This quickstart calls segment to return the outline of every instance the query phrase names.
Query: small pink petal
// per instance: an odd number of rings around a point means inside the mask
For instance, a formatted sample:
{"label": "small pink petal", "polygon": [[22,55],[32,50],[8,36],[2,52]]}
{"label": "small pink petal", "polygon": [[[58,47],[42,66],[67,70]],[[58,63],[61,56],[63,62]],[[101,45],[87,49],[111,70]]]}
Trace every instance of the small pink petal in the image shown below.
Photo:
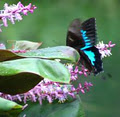
{"label": "small pink petal", "polygon": [[5,27],[7,27],[8,26],[7,21],[8,20],[4,17],[3,16],[2,20]]}

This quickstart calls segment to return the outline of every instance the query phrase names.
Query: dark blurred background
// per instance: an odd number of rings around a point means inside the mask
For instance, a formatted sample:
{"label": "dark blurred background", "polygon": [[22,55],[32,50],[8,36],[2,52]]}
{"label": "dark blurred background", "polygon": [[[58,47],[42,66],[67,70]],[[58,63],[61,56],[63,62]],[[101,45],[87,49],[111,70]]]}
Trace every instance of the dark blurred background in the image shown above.
{"label": "dark blurred background", "polygon": [[[66,35],[69,24],[73,19],[77,18],[81,18],[83,21],[91,17],[96,17],[97,21],[98,35],[100,41],[104,40],[103,41],[107,43],[111,40],[112,42],[118,44],[113,48],[112,52],[113,56],[103,59],[104,67],[104,73],[101,74],[96,77],[92,76],[89,77],[91,78],[85,78],[83,79],[91,81],[94,85],[89,92],[85,94],[81,94],[81,98],[86,113],[86,117],[120,117],[120,71],[119,67],[120,63],[120,44],[119,46],[120,40],[120,0],[28,0],[30,1],[21,0],[21,2],[25,5],[26,5],[31,2],[33,4],[37,6],[37,8],[33,14],[28,13],[30,14],[28,16],[24,16],[22,21],[18,22],[14,25],[13,26],[10,22],[8,28],[2,27],[3,31],[0,35],[0,41],[6,43],[8,39],[9,40],[27,40],[34,41],[43,42],[42,48],[43,47],[48,47],[60,45],[65,45],[66,39]],[[19,1],[17,0],[0,0],[0,9],[4,9],[3,8],[4,3],[15,4]],[[83,78],[79,79],[82,80]]]}

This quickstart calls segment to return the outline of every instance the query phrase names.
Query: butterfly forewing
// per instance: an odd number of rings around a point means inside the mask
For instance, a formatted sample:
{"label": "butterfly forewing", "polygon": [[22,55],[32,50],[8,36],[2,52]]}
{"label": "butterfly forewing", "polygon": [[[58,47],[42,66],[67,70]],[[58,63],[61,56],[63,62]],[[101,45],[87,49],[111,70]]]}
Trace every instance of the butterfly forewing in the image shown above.
{"label": "butterfly forewing", "polygon": [[67,34],[66,45],[69,46],[70,46],[77,49],[77,48],[81,48],[85,46],[84,40],[82,38],[81,32],[80,31],[81,23],[79,19],[74,19],[76,20],[73,20],[69,27]]}

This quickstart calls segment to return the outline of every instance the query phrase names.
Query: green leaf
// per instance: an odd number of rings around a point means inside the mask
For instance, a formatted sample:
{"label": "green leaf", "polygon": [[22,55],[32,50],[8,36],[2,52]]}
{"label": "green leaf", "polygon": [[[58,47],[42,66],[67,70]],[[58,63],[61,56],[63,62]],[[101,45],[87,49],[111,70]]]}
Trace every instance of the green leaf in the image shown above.
{"label": "green leaf", "polygon": [[12,101],[7,100],[2,98],[0,98],[0,117],[18,117],[18,115],[22,110],[22,106]]}
{"label": "green leaf", "polygon": [[57,59],[66,60],[74,63],[77,62],[78,62],[79,58],[80,57],[78,52],[74,49],[70,47],[66,46],[57,46],[55,47],[45,48],[36,50],[32,50],[25,53],[19,53],[18,55],[22,56],[23,57],[36,57],[39,58],[37,57],[41,58],[52,59]]}
{"label": "green leaf", "polygon": [[37,50],[35,49],[39,48],[39,45],[40,47],[42,43],[34,42],[22,40],[23,41],[16,41],[15,46],[14,44],[14,49],[21,50]]}
{"label": "green leaf", "polygon": [[17,55],[14,53],[8,50],[6,50],[0,49],[0,62],[4,61],[17,59],[24,58],[26,58],[18,55]]}
{"label": "green leaf", "polygon": [[56,82],[69,83],[70,79],[70,74],[67,68],[62,64],[58,62],[51,60],[47,60],[35,58],[26,58],[24,59],[20,59],[8,61],[2,62],[0,64],[0,92],[8,93],[11,94],[15,94],[22,93],[26,92],[32,88],[44,78],[46,78],[48,79]]}
{"label": "green leaf", "polygon": [[4,61],[17,59],[24,58],[40,58],[44,59],[42,58],[49,59],[58,59],[65,60],[72,63],[78,62],[79,58],[80,57],[78,52],[74,49],[70,47],[64,46],[56,46],[58,47],[44,48],[45,49],[32,50],[25,53],[14,53],[8,50],[2,50],[1,48],[0,53],[0,62]]}
{"label": "green leaf", "polygon": [[57,103],[59,102],[55,101],[51,104],[50,105],[47,101],[43,101],[43,103],[41,106],[38,102],[36,103],[29,102],[28,104],[29,106],[22,112],[21,113],[19,116],[19,117],[23,117],[24,114],[26,114],[26,116],[31,117],[85,117],[83,109],[80,98],[77,95],[77,99],[73,99],[69,98],[66,102],[62,103]]}

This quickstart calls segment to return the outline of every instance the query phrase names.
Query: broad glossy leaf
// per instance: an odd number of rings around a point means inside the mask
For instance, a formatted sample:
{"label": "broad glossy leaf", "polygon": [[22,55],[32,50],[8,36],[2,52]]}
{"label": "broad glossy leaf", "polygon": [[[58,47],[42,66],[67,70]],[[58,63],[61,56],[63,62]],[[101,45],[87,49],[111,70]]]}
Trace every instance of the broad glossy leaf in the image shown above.
{"label": "broad glossy leaf", "polygon": [[45,100],[41,106],[38,102],[36,103],[29,102],[28,104],[29,106],[18,116],[21,117],[25,114],[27,115],[25,116],[32,117],[85,117],[83,109],[80,98],[78,96],[77,99],[69,99],[64,103],[59,103],[56,101],[55,101],[51,104],[50,104],[46,101]]}
{"label": "broad glossy leaf", "polygon": [[18,115],[22,110],[22,106],[12,101],[7,100],[2,98],[0,98],[0,117],[18,117]]}
{"label": "broad glossy leaf", "polygon": [[20,55],[24,57],[37,57],[41,58],[54,59],[60,59],[69,61],[73,62],[77,62],[79,60],[79,56],[80,57],[78,52],[74,49],[70,47],[66,46],[58,46],[54,47],[46,48],[36,50],[32,50],[25,53],[21,53],[17,55]]}
{"label": "broad glossy leaf", "polygon": [[34,58],[32,57],[36,58],[40,58],[51,59],[59,59],[69,61],[73,63],[78,61],[79,59],[79,53],[74,49],[70,47],[64,46],[56,46],[58,47],[44,48],[45,49],[32,50],[25,53],[14,53],[9,50],[2,50],[1,48],[0,53],[0,62],[4,61],[17,59],[24,58]]}
{"label": "broad glossy leaf", "polygon": [[10,94],[14,94],[23,93],[31,89],[32,88],[44,78],[48,78],[48,79],[56,82],[69,83],[70,79],[70,74],[67,68],[62,64],[58,62],[51,60],[47,60],[35,58],[23,58],[25,59],[20,59],[9,61],[1,62],[0,65],[0,92],[8,93]]}
{"label": "broad glossy leaf", "polygon": [[35,49],[39,48],[39,45],[40,47],[42,43],[34,42],[22,40],[23,41],[16,41],[15,46],[14,44],[14,49],[21,50],[37,50]]}
{"label": "broad glossy leaf", "polygon": [[17,55],[9,50],[0,49],[0,62],[4,61],[17,59],[24,58],[26,58],[18,55]]}

